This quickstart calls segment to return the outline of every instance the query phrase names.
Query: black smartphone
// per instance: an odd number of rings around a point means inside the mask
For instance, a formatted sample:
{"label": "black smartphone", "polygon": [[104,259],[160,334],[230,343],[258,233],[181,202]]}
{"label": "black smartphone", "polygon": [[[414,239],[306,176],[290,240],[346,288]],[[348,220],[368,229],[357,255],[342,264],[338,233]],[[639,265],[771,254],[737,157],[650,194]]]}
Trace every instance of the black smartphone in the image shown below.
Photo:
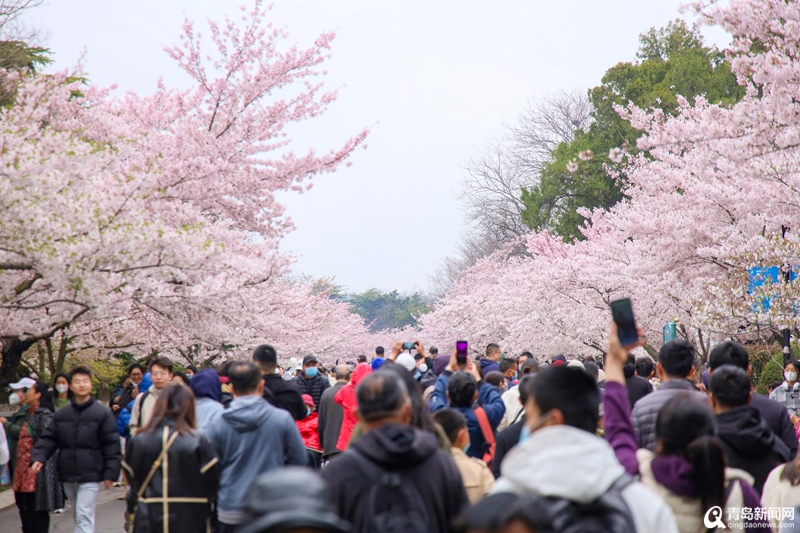
{"label": "black smartphone", "polygon": [[639,339],[638,333],[630,299],[626,298],[613,301],[610,303],[613,320],[617,326],[618,337],[622,346],[628,346],[636,343]]}
{"label": "black smartphone", "polygon": [[457,341],[456,344],[457,352],[456,357],[457,355],[457,365],[466,365],[468,356],[468,341]]}
{"label": "black smartphone", "polygon": [[405,350],[411,350],[415,348],[416,346],[416,342],[404,342],[402,346],[402,349]]}

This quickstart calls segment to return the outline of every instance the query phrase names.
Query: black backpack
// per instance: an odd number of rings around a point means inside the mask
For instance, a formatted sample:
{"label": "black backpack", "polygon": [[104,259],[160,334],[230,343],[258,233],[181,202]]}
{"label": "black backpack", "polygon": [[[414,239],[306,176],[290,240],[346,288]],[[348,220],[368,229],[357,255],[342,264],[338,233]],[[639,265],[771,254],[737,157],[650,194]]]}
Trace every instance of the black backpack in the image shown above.
{"label": "black backpack", "polygon": [[555,533],[637,533],[630,509],[622,496],[622,491],[634,481],[631,476],[624,474],[599,498],[590,504],[580,504],[570,500],[555,498],[541,497],[542,507],[547,515],[546,519]]}
{"label": "black backpack", "polygon": [[364,473],[373,483],[364,505],[366,510],[365,518],[360,528],[354,529],[353,533],[429,533],[436,530],[419,491],[411,483],[405,482],[398,471],[384,470],[373,462],[359,453],[342,455],[342,457],[349,457],[356,467]]}

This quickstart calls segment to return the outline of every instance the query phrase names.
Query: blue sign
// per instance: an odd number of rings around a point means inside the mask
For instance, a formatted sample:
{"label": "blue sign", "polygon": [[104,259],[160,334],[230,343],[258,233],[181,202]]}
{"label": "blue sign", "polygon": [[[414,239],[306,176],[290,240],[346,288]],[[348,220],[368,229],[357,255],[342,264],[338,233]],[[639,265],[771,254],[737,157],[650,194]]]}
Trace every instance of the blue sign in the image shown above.
{"label": "blue sign", "polygon": [[[748,269],[749,279],[748,293],[752,295],[755,289],[767,285],[772,285],[780,282],[785,278],[780,266],[771,266],[769,267],[755,267]],[[769,313],[771,306],[771,296],[759,296],[756,303],[752,307],[752,311],[758,313],[758,312]],[[789,281],[791,282],[798,278],[798,266],[792,266],[789,273]]]}

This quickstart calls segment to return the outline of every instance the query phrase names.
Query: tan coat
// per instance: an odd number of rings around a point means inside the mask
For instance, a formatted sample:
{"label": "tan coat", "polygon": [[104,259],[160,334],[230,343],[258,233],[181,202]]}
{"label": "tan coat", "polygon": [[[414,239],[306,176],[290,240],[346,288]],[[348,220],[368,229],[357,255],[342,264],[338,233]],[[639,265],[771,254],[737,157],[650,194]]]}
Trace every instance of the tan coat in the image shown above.
{"label": "tan coat", "polygon": [[[152,386],[144,400],[144,404],[142,407],[142,399],[145,393],[141,392],[136,398],[133,405],[129,425],[132,436],[140,429],[148,424],[152,416],[153,411],[161,391]],[[141,410],[141,427],[138,425]]]}
{"label": "tan coat", "polygon": [[486,464],[481,460],[467,456],[460,448],[453,447],[451,451],[454,459],[462,477],[470,503],[474,505],[490,492],[493,486],[495,481],[494,477]]}

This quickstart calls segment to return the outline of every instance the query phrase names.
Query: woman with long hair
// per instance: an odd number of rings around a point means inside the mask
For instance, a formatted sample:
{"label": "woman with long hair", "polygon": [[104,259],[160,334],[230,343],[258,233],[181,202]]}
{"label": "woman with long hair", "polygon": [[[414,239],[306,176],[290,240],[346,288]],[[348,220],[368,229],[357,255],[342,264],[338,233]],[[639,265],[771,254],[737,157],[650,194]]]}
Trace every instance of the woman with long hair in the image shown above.
{"label": "woman with long hair", "polygon": [[210,442],[196,431],[195,404],[191,391],[184,386],[169,386],[162,391],[154,408],[153,415],[147,425],[128,440],[123,465],[130,488],[128,494],[128,516],[132,523],[132,531],[138,533],[157,531],[165,533],[204,533],[210,528],[211,506],[219,485],[219,468],[215,454]]}
{"label": "woman with long hair", "polygon": [[59,373],[55,375],[53,382],[53,389],[56,391],[54,400],[55,410],[58,410],[70,403],[70,398],[72,394],[69,387],[69,377],[64,373]]}
{"label": "woman with long hair", "polygon": [[630,346],[624,348],[620,345],[615,326],[612,326],[606,365],[606,389],[603,401],[605,438],[613,448],[619,461],[629,474],[641,476],[641,482],[665,501],[672,509],[680,533],[706,533],[704,519],[712,508],[719,507],[720,513],[715,518],[737,529],[752,532],[769,530],[769,526],[761,521],[745,521],[743,517],[730,514],[730,510],[736,508],[761,508],[760,498],[752,485],[754,478],[744,471],[726,467],[725,453],[721,443],[716,437],[716,422],[711,406],[703,399],[698,400],[687,393],[679,393],[665,404],[657,416],[655,452],[639,448],[630,415],[631,411],[623,368]]}
{"label": "woman with long hair", "polygon": [[64,497],[55,467],[57,460],[50,460],[38,474],[31,467],[31,456],[33,448],[45,427],[52,424],[54,408],[52,389],[45,383],[38,381],[26,390],[23,403],[27,406],[27,415],[21,428],[16,446],[16,457],[13,478],[13,489],[22,524],[22,533],[47,533],[50,525],[49,511],[63,507]]}

